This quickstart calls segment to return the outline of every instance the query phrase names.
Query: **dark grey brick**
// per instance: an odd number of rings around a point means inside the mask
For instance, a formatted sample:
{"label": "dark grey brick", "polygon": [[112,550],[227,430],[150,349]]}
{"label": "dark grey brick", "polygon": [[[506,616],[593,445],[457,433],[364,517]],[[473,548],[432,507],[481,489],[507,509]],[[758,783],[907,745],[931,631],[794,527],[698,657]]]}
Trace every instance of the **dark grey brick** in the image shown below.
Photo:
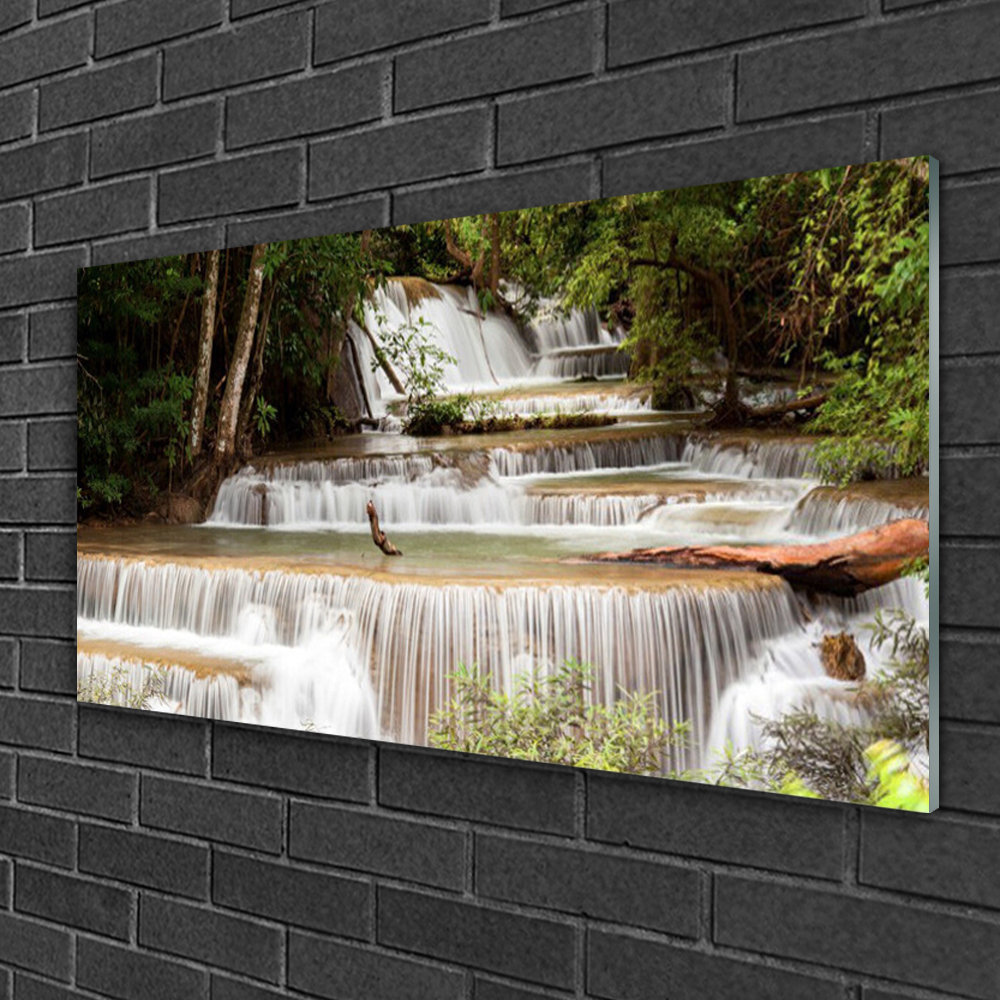
{"label": "dark grey brick", "polygon": [[0,910],[0,941],[2,945],[2,956],[5,964],[38,972],[57,980],[70,981],[72,966],[72,937],[67,931],[53,928],[29,919]]}
{"label": "dark grey brick", "polygon": [[997,206],[1000,199],[1000,181],[995,181],[944,188],[941,192],[941,212],[940,255],[941,265],[966,264],[1000,259],[1000,211]]}
{"label": "dark grey brick", "polygon": [[[934,13],[926,18],[898,20],[770,46],[740,55],[737,78],[737,113],[739,120],[768,117],[792,112],[904,94],[996,77],[996,53],[991,41],[996,29],[996,14],[989,3]],[[954,52],[962,52],[962,59],[954,59]]]}
{"label": "dark grey brick", "polygon": [[609,155],[604,158],[602,195],[607,196],[681,187],[859,162],[864,159],[864,114],[852,113],[814,122],[769,128],[648,150]]}
{"label": "dark grey brick", "polygon": [[0,853],[17,857],[22,857],[66,868],[73,867],[76,850],[75,825],[69,820],[40,813],[35,810],[0,804]]}
{"label": "dark grey brick", "polygon": [[985,122],[1000,121],[1000,92],[970,95],[950,95],[946,98],[883,111],[881,117],[881,156],[886,159],[927,153],[938,157],[943,175],[988,169],[1000,166],[1000,129],[983,127]]}
{"label": "dark grey brick", "polygon": [[[16,757],[13,752],[5,751],[0,751],[0,799],[9,799],[13,796],[15,780],[14,780]],[[2,820],[0,820],[0,829],[2,829]],[[0,840],[2,840],[2,834],[0,834]]]}
{"label": "dark grey brick", "polygon": [[1000,459],[988,457],[946,457],[941,460],[941,479],[940,483],[941,499],[940,509],[942,533],[946,536],[974,535],[983,536],[997,535],[1000,528],[990,508],[990,488],[991,476],[1000,475]]}
{"label": "dark grey brick", "polygon": [[88,14],[57,23],[41,26],[20,34],[16,37],[0,41],[0,88],[6,88],[23,81],[34,79],[84,64],[87,60],[89,43]]}
{"label": "dark grey brick", "polygon": [[[76,269],[85,263],[85,252],[82,247],[52,253],[42,254],[0,262],[0,308],[43,302],[49,299],[75,296],[77,288]],[[0,414],[6,415],[7,410],[4,404],[4,392],[0,392]],[[39,369],[48,377],[59,369]],[[63,376],[62,383],[67,386],[71,380]],[[66,404],[63,410],[70,410],[73,404]],[[75,385],[72,392],[75,398]]]}
{"label": "dark grey brick", "polygon": [[738,793],[677,782],[625,779],[618,776],[587,774],[588,800],[587,835],[592,839],[679,854],[827,878],[839,878],[842,872],[844,840],[842,812],[836,807],[750,793]]}
{"label": "dark grey brick", "polygon": [[23,540],[21,532],[0,530],[0,579],[9,580],[17,580],[20,576],[22,569],[22,558]]}
{"label": "dark grey brick", "polygon": [[135,773],[88,765],[73,761],[63,761],[22,755],[19,762],[18,785],[18,801],[44,806],[49,808],[125,822],[130,821],[137,798],[138,779]]}
{"label": "dark grey brick", "polygon": [[551,992],[541,993],[538,990],[513,986],[508,983],[486,978],[477,975],[474,979],[474,994],[475,1000],[543,1000],[552,996]]}
{"label": "dark grey brick", "polygon": [[992,768],[983,765],[993,759],[1000,750],[1000,730],[973,728],[959,723],[945,722],[941,724],[940,763],[940,802],[943,807],[961,809],[995,816],[1000,814],[1000,778]]}
{"label": "dark grey brick", "polygon": [[288,994],[249,984],[242,980],[237,980],[213,973],[211,985],[211,1000],[284,1000]]}
{"label": "dark grey brick", "polygon": [[84,239],[148,227],[151,190],[149,179],[136,178],[50,197],[35,202],[35,243],[39,246]]}
{"label": "dark grey brick", "polygon": [[233,158],[224,161],[185,168],[160,175],[159,222],[163,224],[293,204],[298,201],[303,182],[303,156],[301,150],[292,148]]}
{"label": "dark grey brick", "polygon": [[93,245],[93,264],[98,265],[197,252],[220,247],[224,244],[224,224],[216,224],[181,228],[159,232],[155,235],[120,239]]}
{"label": "dark grey brick", "polygon": [[588,75],[592,71],[594,59],[595,19],[591,10],[488,32],[435,45],[397,56],[395,66],[395,110],[403,111]]}
{"label": "dark grey brick", "polygon": [[231,0],[231,19],[236,19],[260,13],[287,5],[296,0]]}
{"label": "dark grey brick", "polygon": [[556,987],[571,988],[573,984],[574,952],[574,930],[569,924],[495,910],[476,904],[426,895],[419,892],[380,887],[378,902],[378,941],[388,946]]}
{"label": "dark grey brick", "polygon": [[209,892],[209,848],[166,837],[81,823],[79,831],[79,870],[144,887],[162,890],[170,894],[206,900]]}
{"label": "dark grey brick", "polygon": [[86,175],[86,136],[82,133],[39,142],[6,152],[0,152],[0,202],[21,196],[37,194],[46,191],[76,185],[82,182]]}
{"label": "dark grey brick", "polygon": [[76,534],[45,532],[28,532],[25,536],[25,578],[31,580],[76,582]]}
{"label": "dark grey brick", "polygon": [[553,167],[535,168],[425,187],[396,193],[393,198],[393,224],[459,217],[466,215],[540,205],[548,205],[587,199],[591,192],[591,166],[589,162],[576,162]]}
{"label": "dark grey brick", "polygon": [[32,18],[34,5],[33,0],[7,0],[0,9],[0,32],[5,32],[29,22]]}
{"label": "dark grey brick", "polygon": [[948,637],[941,640],[940,705],[941,717],[950,719],[1000,724],[1000,645],[996,642],[968,641],[961,637]]}
{"label": "dark grey brick", "polygon": [[[75,365],[46,365],[38,366],[0,369],[0,416],[16,416],[68,411],[74,406],[75,390]],[[50,488],[60,481],[53,477],[51,482],[34,480],[34,489]],[[21,492],[27,492],[27,486],[21,485]],[[4,267],[0,263],[0,273]],[[33,257],[29,261],[38,260]]]}
{"label": "dark grey brick", "polygon": [[942,367],[940,374],[940,428],[942,444],[983,444],[1000,442],[1000,408],[994,405],[995,389],[1000,372],[1000,364],[978,364]]}
{"label": "dark grey brick", "polygon": [[572,848],[546,845],[496,836],[476,835],[476,888],[478,895],[582,915],[586,917],[649,928],[686,937],[698,937],[701,893],[699,873],[693,869],[618,857]]}
{"label": "dark grey brick", "polygon": [[489,0],[465,0],[461,4],[449,0],[341,0],[337,5],[321,5],[317,12],[314,58],[317,64],[388,47],[488,21],[491,13]]}
{"label": "dark grey brick", "polygon": [[62,12],[85,5],[90,0],[39,0],[39,15],[43,17]]}
{"label": "dark grey brick", "polygon": [[75,304],[32,313],[30,323],[29,356],[32,361],[68,357],[75,357],[77,344],[77,311]]}
{"label": "dark grey brick", "polygon": [[10,253],[26,249],[28,245],[30,212],[27,204],[14,204],[0,207],[0,254]]}
{"label": "dark grey brick", "polygon": [[533,160],[540,158],[718,126],[724,123],[729,60],[713,59],[643,73],[625,78],[609,79],[510,101],[499,108],[497,161],[502,164]]}
{"label": "dark grey brick", "polygon": [[96,55],[100,57],[156,43],[220,24],[222,20],[222,0],[190,0],[180,5],[173,0],[127,0],[100,8],[96,13]]}
{"label": "dark grey brick", "polygon": [[800,1000],[805,997],[821,1000],[842,1000],[845,991],[839,982],[737,960],[718,954],[698,952],[664,943],[591,930],[588,935],[587,960],[587,993],[610,1000],[703,1000],[707,998],[765,997],[769,1000]]}
{"label": "dark grey brick", "polygon": [[64,694],[76,694],[76,648],[75,643],[34,639],[26,639],[21,641],[21,677],[20,682],[22,689]]}
{"label": "dark grey brick", "polygon": [[266,240],[298,239],[315,236],[354,231],[386,225],[389,221],[388,197],[380,194],[301,211],[255,217],[239,222],[230,223],[228,227],[227,246],[243,246]]}
{"label": "dark grey brick", "polygon": [[305,12],[295,12],[284,16],[250,24],[233,30],[190,41],[168,49],[164,61],[163,97],[168,100],[230,87],[303,69],[307,62],[308,52],[307,43],[309,15]]}
{"label": "dark grey brick", "polygon": [[[22,361],[24,354],[24,347],[26,339],[27,321],[27,315],[12,315],[0,316],[0,364]],[[0,463],[4,452],[0,448]]]}
{"label": "dark grey brick", "polygon": [[23,974],[18,973],[14,982],[14,1000],[77,1000],[79,993],[72,987],[59,986],[52,983]]}
{"label": "dark grey brick", "polygon": [[[69,589],[60,590],[36,587],[28,588],[20,586],[0,586],[0,603],[3,607],[4,629],[12,634],[56,638],[67,638],[75,634],[75,593]],[[66,734],[58,735],[51,724],[44,726],[48,738],[60,743]],[[52,724],[62,720],[62,709],[52,709],[50,718]],[[17,731],[25,734],[24,724],[19,724]],[[4,484],[0,480],[0,497],[2,497]]]}
{"label": "dark grey brick", "polygon": [[81,705],[79,711],[79,754],[84,756],[177,772],[199,775],[205,773],[207,752],[206,747],[208,724],[203,720],[187,719],[99,706]]}
{"label": "dark grey brick", "polygon": [[466,835],[462,832],[420,822],[390,818],[385,814],[293,802],[290,811],[289,856],[364,872],[370,872],[458,890],[464,886]]}
{"label": "dark grey brick", "polygon": [[[53,476],[39,476],[18,480],[6,479],[0,482],[0,522],[71,523],[75,513],[73,500],[75,484],[70,478]],[[47,387],[48,381],[40,378],[5,379],[0,372],[0,392],[9,387],[14,392],[34,387]],[[39,369],[21,369],[21,371],[39,373]]]}
{"label": "dark grey brick", "polygon": [[[33,420],[28,423],[28,468],[32,471],[46,471],[74,469],[76,465],[77,431],[77,421],[72,419]],[[38,349],[57,349],[46,339]]]}
{"label": "dark grey brick", "polygon": [[310,147],[309,198],[315,200],[442,176],[470,172],[484,168],[487,160],[487,137],[491,117],[486,108],[476,108],[428,119],[389,124],[358,133],[312,143]]}
{"label": "dark grey brick", "polygon": [[208,976],[206,972],[155,956],[82,936],[77,942],[77,985],[120,1000],[133,1000],[138,997],[147,998],[197,998],[207,996]]}
{"label": "dark grey brick", "polygon": [[1000,883],[994,878],[984,877],[984,873],[1000,871],[1000,827],[952,821],[939,817],[923,821],[887,810],[862,810],[862,843],[860,881],[867,884],[971,904],[1000,908]]}
{"label": "dark grey brick", "polygon": [[143,825],[173,831],[277,854],[282,849],[282,801],[275,797],[230,790],[147,775],[142,780],[140,817]]}
{"label": "dark grey brick", "polygon": [[941,621],[944,625],[992,628],[1000,618],[1000,564],[994,549],[979,546],[949,544],[940,549],[940,597]]}
{"label": "dark grey brick", "polygon": [[946,270],[941,274],[940,295],[940,317],[942,333],[941,355],[992,353],[1000,351],[1000,324],[996,323],[1000,311],[1000,271],[973,274]]}
{"label": "dark grey brick", "polygon": [[279,982],[282,970],[282,930],[247,919],[209,910],[202,907],[149,896],[142,896],[139,914],[139,943],[144,946],[236,971],[265,981]]}
{"label": "dark grey brick", "polygon": [[996,996],[996,962],[983,962],[983,956],[1000,954],[1000,926],[990,922],[951,915],[906,904],[853,897],[841,890],[830,891],[778,884],[720,874],[716,876],[715,941],[721,944],[829,965],[921,986],[943,989],[986,1000]]}
{"label": "dark grey brick", "polygon": [[517,764],[449,754],[433,754],[384,747],[380,750],[379,773],[379,803],[390,807],[553,833],[572,834],[574,829],[575,776],[572,770],[546,766]]}
{"label": "dark grey brick", "polygon": [[74,706],[68,702],[6,694],[0,694],[0,741],[9,744],[56,751],[69,752],[73,747],[74,725]]}
{"label": "dark grey brick", "polygon": [[101,884],[96,881],[19,864],[16,872],[14,909],[54,922],[84,929],[103,936],[128,940],[134,896],[125,890]]}
{"label": "dark grey brick", "polygon": [[365,939],[370,938],[372,930],[372,896],[368,881],[326,874],[293,867],[286,863],[263,862],[240,854],[216,850],[213,860],[213,900],[216,904],[254,915],[339,936]]}
{"label": "dark grey brick", "polygon": [[214,777],[296,792],[357,801],[368,801],[370,795],[368,779],[372,750],[368,744],[308,734],[291,734],[258,728],[217,725],[214,731],[212,772]]}
{"label": "dark grey brick", "polygon": [[611,4],[609,8],[608,41],[608,65],[618,66],[710,47],[788,30],[862,17],[867,9],[865,0],[847,0],[833,5],[826,0],[797,0],[791,3],[775,4],[761,0],[672,0],[668,4],[655,0],[630,0]]}
{"label": "dark grey brick", "polygon": [[34,92],[30,90],[24,90],[17,92],[0,95],[0,144],[13,141],[31,134],[34,114]]}
{"label": "dark grey brick", "polygon": [[213,154],[220,132],[221,102],[209,101],[95,128],[92,134],[91,175],[96,178],[157,166],[182,162]]}
{"label": "dark grey brick", "polygon": [[461,971],[443,968],[370,949],[338,943],[325,938],[292,930],[289,935],[288,983],[292,988],[334,1000],[345,997],[362,997],[366,1000],[397,1000],[404,995],[410,1000],[460,1000],[465,997],[465,977]]}
{"label": "dark grey brick", "polygon": [[357,67],[277,84],[271,87],[232,96],[227,101],[226,144],[230,149],[335,129],[379,118],[382,110],[382,85],[388,71],[387,63],[368,63]]}
{"label": "dark grey brick", "polygon": [[533,12],[566,3],[569,0],[501,0],[501,13],[503,17],[514,16]]}
{"label": "dark grey brick", "polygon": [[158,58],[154,55],[91,71],[66,79],[42,84],[39,93],[39,128],[43,131],[114,115],[150,106],[156,102],[159,76]]}
{"label": "dark grey brick", "polygon": [[10,688],[15,685],[18,673],[18,641],[12,638],[0,637],[0,687]]}

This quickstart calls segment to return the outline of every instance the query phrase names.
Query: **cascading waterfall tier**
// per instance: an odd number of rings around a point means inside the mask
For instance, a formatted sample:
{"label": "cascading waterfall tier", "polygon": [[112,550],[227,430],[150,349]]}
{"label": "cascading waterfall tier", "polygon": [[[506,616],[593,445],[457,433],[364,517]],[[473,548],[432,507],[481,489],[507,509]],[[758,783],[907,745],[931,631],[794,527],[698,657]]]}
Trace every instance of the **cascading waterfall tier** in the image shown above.
{"label": "cascading waterfall tier", "polygon": [[[549,671],[571,657],[595,667],[595,699],[610,701],[618,689],[658,693],[659,709],[666,718],[692,720],[692,748],[675,766],[693,766],[722,692],[754,665],[770,643],[802,628],[801,609],[790,589],[778,579],[733,579],[731,584],[646,590],[563,584],[520,585],[388,583],[366,577],[202,567],[180,564],[83,557],[79,559],[78,611],[82,632],[97,642],[104,637],[141,646],[161,648],[196,644],[218,656],[229,642],[237,653],[246,646],[247,614],[253,615],[257,647],[284,646],[288,656],[325,634],[331,620],[345,623],[342,644],[369,667],[383,736],[407,743],[424,743],[428,716],[450,696],[449,676],[461,663],[480,666],[503,690],[510,690],[516,674],[534,667]],[[295,672],[266,659],[272,678]],[[332,666],[343,654],[327,657]]]}
{"label": "cascading waterfall tier", "polygon": [[788,530],[816,537],[850,534],[900,518],[909,517],[928,518],[928,508],[924,506],[904,507],[878,499],[862,497],[831,498],[825,490],[813,490],[804,496],[795,507],[788,521]]}
{"label": "cascading waterfall tier", "polygon": [[[365,525],[365,504],[372,498],[385,522],[404,526],[575,524],[606,526],[627,523],[651,508],[650,497],[576,495],[557,504],[529,495],[517,479],[622,469],[652,468],[672,463],[690,466],[697,474],[747,479],[802,478],[811,468],[810,445],[795,440],[726,445],[672,433],[565,443],[550,442],[531,448],[496,448],[485,451],[336,459],[245,468],[222,483],[209,523],[213,525],[326,526]],[[801,487],[791,497],[797,500]]]}

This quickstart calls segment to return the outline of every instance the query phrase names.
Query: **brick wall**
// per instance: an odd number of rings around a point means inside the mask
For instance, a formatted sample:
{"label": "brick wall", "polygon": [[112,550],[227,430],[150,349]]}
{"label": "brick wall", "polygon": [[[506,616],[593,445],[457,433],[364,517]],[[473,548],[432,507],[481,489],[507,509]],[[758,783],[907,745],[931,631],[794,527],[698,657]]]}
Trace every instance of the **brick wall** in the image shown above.
{"label": "brick wall", "polygon": [[[1000,994],[1000,574],[996,493],[1000,483],[1000,3],[957,0],[325,0],[0,0],[0,998],[266,998],[278,996],[500,1000],[589,996],[613,1000],[995,998]],[[924,152],[940,157],[942,176],[942,811],[927,819],[663,783],[77,706],[74,697],[75,269],[81,265]]]}

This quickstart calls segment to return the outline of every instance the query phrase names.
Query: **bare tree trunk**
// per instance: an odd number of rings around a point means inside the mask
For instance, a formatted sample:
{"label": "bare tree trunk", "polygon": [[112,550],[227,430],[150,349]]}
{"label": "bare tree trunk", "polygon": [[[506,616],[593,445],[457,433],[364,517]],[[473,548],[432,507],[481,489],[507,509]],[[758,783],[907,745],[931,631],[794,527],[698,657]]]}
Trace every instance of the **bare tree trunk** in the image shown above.
{"label": "bare tree trunk", "polygon": [[215,449],[216,464],[221,466],[231,462],[235,452],[235,435],[242,393],[253,344],[262,290],[264,259],[268,244],[256,244],[253,249],[237,337],[220,411],[218,432]]}
{"label": "bare tree trunk", "polygon": [[197,457],[201,451],[207,405],[212,353],[212,346],[215,328],[218,287],[220,251],[214,250],[208,254],[207,262],[206,285],[202,303],[202,313],[196,379],[192,407],[190,446],[192,458]]}
{"label": "bare tree trunk", "polygon": [[269,327],[269,322],[278,283],[272,280],[264,300],[264,304],[254,347],[249,386],[243,394],[236,431],[236,447],[238,451],[242,448],[252,416],[254,404],[261,386],[263,373],[265,351]]}

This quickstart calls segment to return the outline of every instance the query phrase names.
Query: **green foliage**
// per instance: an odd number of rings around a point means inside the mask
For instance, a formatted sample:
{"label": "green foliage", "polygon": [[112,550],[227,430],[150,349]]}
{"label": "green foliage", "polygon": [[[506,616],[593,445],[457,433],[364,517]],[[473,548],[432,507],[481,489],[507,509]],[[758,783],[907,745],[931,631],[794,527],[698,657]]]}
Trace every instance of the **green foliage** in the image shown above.
{"label": "green foliage", "polygon": [[272,429],[277,413],[277,409],[266,401],[262,396],[258,396],[255,403],[254,425],[261,439],[266,440]]}
{"label": "green foliage", "polygon": [[592,704],[592,668],[569,659],[555,673],[544,675],[537,670],[516,675],[510,695],[496,690],[490,676],[463,666],[452,676],[455,694],[448,704],[434,714],[429,725],[429,740],[432,746],[461,751],[642,774],[657,773],[666,766],[671,750],[684,745],[690,726],[686,723],[667,724],[655,714],[655,694],[641,695],[624,692],[610,705]]}
{"label": "green foliage", "polygon": [[467,397],[455,396],[440,399],[429,397],[411,402],[408,406],[404,429],[405,433],[423,437],[439,435],[444,427],[453,427],[465,420]]}
{"label": "green foliage", "polygon": [[926,630],[903,612],[878,613],[872,626],[874,648],[889,648],[890,668],[858,684],[853,698],[867,713],[864,725],[851,725],[818,717],[814,712],[796,709],[776,719],[758,719],[762,734],[760,748],[737,751],[730,745],[722,749],[718,762],[706,772],[687,776],[727,786],[753,788],[923,811],[928,809],[928,780],[914,768],[914,757],[927,748],[929,737],[929,638]]}
{"label": "green foliage", "polygon": [[136,709],[148,709],[152,700],[163,695],[166,676],[166,669],[142,665],[142,684],[137,688],[132,685],[132,670],[127,663],[119,661],[106,670],[95,670],[86,678],[78,678],[77,701],[108,705],[114,705]]}

